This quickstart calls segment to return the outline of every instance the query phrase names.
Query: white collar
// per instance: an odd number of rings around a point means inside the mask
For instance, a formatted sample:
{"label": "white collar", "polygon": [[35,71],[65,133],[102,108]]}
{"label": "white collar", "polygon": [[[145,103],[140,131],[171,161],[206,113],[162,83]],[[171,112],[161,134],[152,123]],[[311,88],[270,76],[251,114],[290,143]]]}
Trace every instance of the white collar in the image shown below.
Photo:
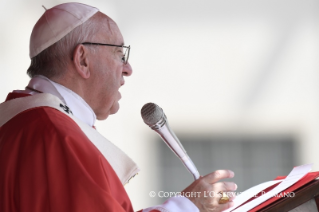
{"label": "white collar", "polygon": [[[90,106],[77,94],[71,90],[41,75],[37,75],[30,80],[28,87],[40,91],[44,93],[49,93],[56,96],[62,100],[71,110],[73,115],[82,121],[90,126],[94,126],[95,120],[96,120],[96,116],[94,112]],[[26,88],[26,91],[13,91],[16,92],[20,92],[27,93],[33,95],[38,93]]]}

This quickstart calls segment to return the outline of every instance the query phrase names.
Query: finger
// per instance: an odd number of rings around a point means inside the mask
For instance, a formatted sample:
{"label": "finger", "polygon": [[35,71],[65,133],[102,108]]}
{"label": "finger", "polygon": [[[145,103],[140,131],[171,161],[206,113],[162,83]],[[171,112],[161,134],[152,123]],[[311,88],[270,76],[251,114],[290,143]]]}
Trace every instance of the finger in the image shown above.
{"label": "finger", "polygon": [[235,173],[230,170],[218,170],[214,172],[207,175],[202,178],[204,178],[210,183],[214,183],[222,179],[229,178],[233,178]]}
{"label": "finger", "polygon": [[222,211],[232,207],[234,206],[234,202],[230,201],[227,203],[222,205],[226,208],[224,209],[222,209]]}
{"label": "finger", "polygon": [[[223,211],[234,206],[234,202],[230,201],[224,204],[219,204],[217,200],[217,203],[214,204],[216,208],[217,205],[217,208],[215,210],[218,208],[217,212],[218,211]],[[208,211],[210,211],[209,209]]]}
{"label": "finger", "polygon": [[237,185],[233,182],[217,182],[219,183],[215,183],[214,186],[214,190],[217,191],[215,190],[227,192],[228,191],[233,191],[237,190]]}
{"label": "finger", "polygon": [[236,197],[236,196],[235,192],[227,192],[227,196],[228,195],[230,201],[233,201]]}

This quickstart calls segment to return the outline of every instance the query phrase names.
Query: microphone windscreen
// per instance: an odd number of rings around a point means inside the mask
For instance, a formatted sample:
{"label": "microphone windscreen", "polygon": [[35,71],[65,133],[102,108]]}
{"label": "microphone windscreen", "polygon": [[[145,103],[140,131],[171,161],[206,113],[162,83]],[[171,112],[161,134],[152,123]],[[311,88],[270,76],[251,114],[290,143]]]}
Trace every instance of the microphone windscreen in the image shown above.
{"label": "microphone windscreen", "polygon": [[157,123],[162,118],[164,114],[162,109],[157,105],[153,103],[148,103],[144,105],[141,110],[141,115],[144,121],[147,125],[151,126]]}

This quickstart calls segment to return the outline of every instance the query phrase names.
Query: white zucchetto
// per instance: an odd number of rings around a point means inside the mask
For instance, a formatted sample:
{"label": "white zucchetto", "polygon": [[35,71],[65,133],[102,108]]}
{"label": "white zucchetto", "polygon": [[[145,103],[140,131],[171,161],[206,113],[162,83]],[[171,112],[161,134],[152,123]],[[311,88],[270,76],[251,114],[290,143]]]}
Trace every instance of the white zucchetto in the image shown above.
{"label": "white zucchetto", "polygon": [[41,52],[61,39],[78,26],[82,24],[99,11],[97,8],[89,6],[84,4],[78,3],[63,3],[45,11],[45,12],[38,21],[35,25],[32,31],[30,39],[30,59],[37,55]]}

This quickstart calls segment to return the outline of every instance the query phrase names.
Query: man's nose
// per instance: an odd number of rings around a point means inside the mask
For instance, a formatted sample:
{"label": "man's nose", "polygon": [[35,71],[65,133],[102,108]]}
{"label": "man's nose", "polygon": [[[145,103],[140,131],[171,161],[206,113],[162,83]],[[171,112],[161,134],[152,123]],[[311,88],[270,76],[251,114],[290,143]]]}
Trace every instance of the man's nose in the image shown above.
{"label": "man's nose", "polygon": [[128,76],[132,75],[132,71],[133,73],[131,65],[128,63],[126,64],[124,64],[123,73],[124,76]]}

